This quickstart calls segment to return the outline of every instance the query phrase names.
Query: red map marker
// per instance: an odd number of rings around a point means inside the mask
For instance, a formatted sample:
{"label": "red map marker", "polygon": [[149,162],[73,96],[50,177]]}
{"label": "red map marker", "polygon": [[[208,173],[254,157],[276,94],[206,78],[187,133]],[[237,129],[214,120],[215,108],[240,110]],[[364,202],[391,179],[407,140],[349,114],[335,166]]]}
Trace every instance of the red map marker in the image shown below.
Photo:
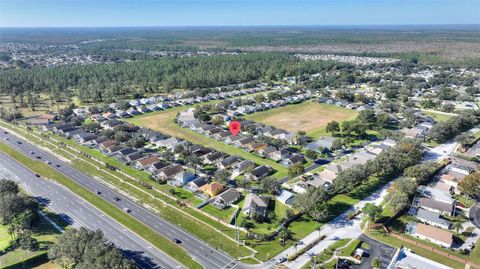
{"label": "red map marker", "polygon": [[237,136],[240,131],[241,127],[241,126],[240,122],[236,121],[231,121],[229,125],[229,129],[232,134],[234,135],[232,136]]}

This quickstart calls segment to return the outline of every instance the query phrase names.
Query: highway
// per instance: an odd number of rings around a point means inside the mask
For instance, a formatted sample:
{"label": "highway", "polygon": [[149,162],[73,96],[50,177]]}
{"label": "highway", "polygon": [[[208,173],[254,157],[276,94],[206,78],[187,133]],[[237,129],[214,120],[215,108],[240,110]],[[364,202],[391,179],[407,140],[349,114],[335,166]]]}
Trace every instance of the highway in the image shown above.
{"label": "highway", "polygon": [[[165,237],[169,239],[177,238],[182,242],[178,245],[185,249],[191,257],[201,264],[206,268],[235,268],[244,267],[241,263],[236,260],[225,253],[209,245],[192,235],[184,231],[178,227],[164,220],[157,215],[127,198],[90,177],[80,172],[54,156],[44,151],[12,134],[6,129],[0,128],[0,140],[33,159],[37,159],[38,155],[42,161],[51,162],[50,166],[54,169],[60,172],[94,193],[101,192],[99,196],[120,209],[127,208],[131,210],[130,214],[138,220]],[[70,209],[76,208],[75,203],[70,203]],[[92,225],[94,221],[85,220],[86,224]],[[115,197],[120,198],[120,200],[116,202]],[[246,264],[245,267],[252,267]]]}
{"label": "highway", "polygon": [[48,208],[61,216],[73,226],[78,228],[82,226],[94,230],[101,229],[108,240],[123,250],[126,256],[135,261],[140,268],[184,268],[184,267],[156,248],[152,247],[150,243],[135,234],[110,217],[105,215],[99,210],[69,190],[58,183],[41,178],[37,178],[35,174],[18,162],[2,152],[0,152],[0,177],[16,181],[28,194],[37,198],[41,204],[45,204]]}

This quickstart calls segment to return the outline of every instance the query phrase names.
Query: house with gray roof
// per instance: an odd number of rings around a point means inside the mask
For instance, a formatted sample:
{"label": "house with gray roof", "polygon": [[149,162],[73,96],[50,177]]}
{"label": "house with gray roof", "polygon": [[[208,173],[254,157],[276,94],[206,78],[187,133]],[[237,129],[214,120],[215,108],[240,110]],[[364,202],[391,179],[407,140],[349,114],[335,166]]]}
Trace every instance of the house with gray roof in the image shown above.
{"label": "house with gray roof", "polygon": [[216,196],[212,203],[212,205],[221,209],[225,208],[230,206],[236,202],[241,198],[241,193],[238,191],[234,189],[229,189]]}
{"label": "house with gray roof", "polygon": [[420,221],[433,226],[444,229],[448,230],[450,228],[451,224],[449,221],[442,218],[441,217],[439,213],[433,212],[422,208],[418,208],[415,213],[414,216]]}

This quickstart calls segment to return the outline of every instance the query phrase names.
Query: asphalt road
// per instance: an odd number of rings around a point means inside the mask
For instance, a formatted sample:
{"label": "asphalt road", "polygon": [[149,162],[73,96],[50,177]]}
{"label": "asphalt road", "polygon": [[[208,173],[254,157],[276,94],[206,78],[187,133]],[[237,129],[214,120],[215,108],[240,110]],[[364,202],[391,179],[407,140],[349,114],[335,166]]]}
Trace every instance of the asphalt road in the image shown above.
{"label": "asphalt road", "polygon": [[[87,189],[95,193],[101,191],[101,197],[120,209],[127,208],[131,210],[130,214],[138,220],[165,237],[170,239],[175,238],[179,239],[181,242],[180,246],[184,248],[190,256],[206,268],[228,268],[251,267],[247,265],[244,266],[225,253],[209,245],[178,227],[162,219],[157,215],[127,198],[90,177],[80,172],[54,156],[15,136],[9,132],[5,134],[6,129],[0,128],[0,139],[22,153],[35,159],[39,155],[42,161],[50,161],[52,168],[62,173]],[[115,201],[115,197],[121,198],[119,201]]]}
{"label": "asphalt road", "polygon": [[2,152],[0,152],[0,176],[15,181],[27,191],[31,195],[37,198],[40,203],[44,204],[61,216],[73,226],[78,228],[82,226],[94,230],[101,229],[107,239],[122,249],[126,256],[135,261],[139,267],[144,268],[185,268],[184,267],[156,248],[152,247],[150,243],[135,234],[110,217],[105,215],[99,210],[69,190],[57,183],[41,178],[37,178],[35,174],[18,162]]}
{"label": "asphalt road", "polygon": [[480,202],[478,202],[470,209],[469,216],[469,217],[471,221],[476,227],[480,229]]}

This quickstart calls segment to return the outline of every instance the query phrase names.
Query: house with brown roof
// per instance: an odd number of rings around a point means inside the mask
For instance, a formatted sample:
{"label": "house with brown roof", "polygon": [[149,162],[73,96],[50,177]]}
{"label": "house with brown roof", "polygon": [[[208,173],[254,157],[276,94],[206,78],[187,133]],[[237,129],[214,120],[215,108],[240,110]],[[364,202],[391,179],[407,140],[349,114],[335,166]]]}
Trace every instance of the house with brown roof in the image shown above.
{"label": "house with brown roof", "polygon": [[157,162],[161,160],[160,159],[159,157],[155,155],[151,155],[139,160],[136,160],[133,164],[132,166],[136,169],[141,170],[147,167],[147,166]]}
{"label": "house with brown roof", "polygon": [[175,177],[175,175],[184,171],[182,166],[178,164],[173,164],[168,166],[167,166],[159,170],[158,171],[154,176],[154,178],[164,180],[171,179]]}
{"label": "house with brown roof", "polygon": [[442,229],[421,223],[409,222],[406,227],[406,233],[420,239],[432,242],[446,248],[451,248],[453,241],[453,234],[449,232]]}

